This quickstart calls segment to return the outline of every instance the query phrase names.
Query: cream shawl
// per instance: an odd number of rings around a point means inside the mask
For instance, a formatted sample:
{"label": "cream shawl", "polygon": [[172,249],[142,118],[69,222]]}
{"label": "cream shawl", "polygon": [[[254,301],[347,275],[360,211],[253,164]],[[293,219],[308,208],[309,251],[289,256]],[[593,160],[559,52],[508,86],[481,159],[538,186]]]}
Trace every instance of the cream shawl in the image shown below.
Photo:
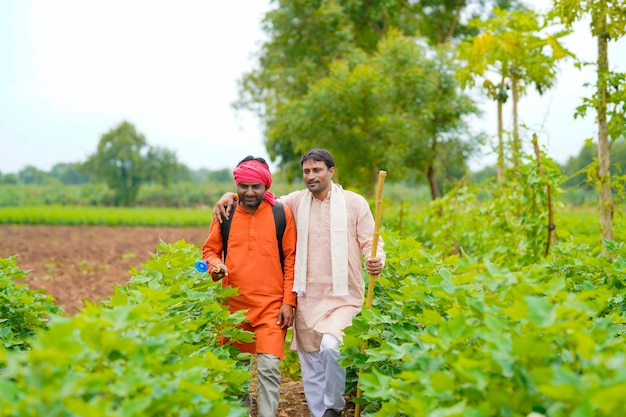
{"label": "cream shawl", "polygon": [[[348,296],[348,241],[347,212],[342,187],[336,184],[332,183],[330,198],[330,245],[333,291],[333,296]],[[300,296],[306,295],[307,265],[309,220],[313,195],[309,190],[300,201],[298,205],[296,224],[297,230],[297,241],[295,267],[295,273],[293,291]]]}

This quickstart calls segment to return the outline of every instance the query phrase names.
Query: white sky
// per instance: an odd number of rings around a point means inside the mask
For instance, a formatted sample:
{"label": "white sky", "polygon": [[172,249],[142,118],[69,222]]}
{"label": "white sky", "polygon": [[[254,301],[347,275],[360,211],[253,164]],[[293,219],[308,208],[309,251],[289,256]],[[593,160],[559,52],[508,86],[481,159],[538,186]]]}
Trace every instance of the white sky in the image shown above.
{"label": "white sky", "polygon": [[[230,105],[237,99],[237,80],[255,65],[254,56],[259,50],[263,36],[260,29],[261,18],[270,7],[270,0],[182,0],[178,1],[136,0],[62,0],[48,1],[26,0],[0,0],[0,173],[15,173],[29,165],[48,171],[59,162],[82,162],[95,151],[101,136],[124,120],[131,122],[146,137],[148,144],[175,151],[179,160],[191,168],[231,168],[248,153],[267,158],[259,121],[247,111],[237,115]],[[532,94],[522,100],[519,117],[531,130],[539,132],[541,143],[547,147],[549,155],[561,162],[578,153],[586,138],[594,136],[593,114],[583,121],[573,120],[574,110],[586,93],[582,88],[583,82],[595,82],[592,69],[579,73],[570,62],[562,65],[558,86],[541,97]],[[581,30],[565,39],[567,46],[582,59],[593,60],[596,52],[595,41]],[[626,41],[610,45],[611,68],[626,72]],[[495,135],[495,107],[490,105],[476,127]],[[494,160],[487,155],[473,163],[475,167]],[[548,0],[533,0],[541,9],[547,6]],[[510,116],[504,126],[510,129]]]}

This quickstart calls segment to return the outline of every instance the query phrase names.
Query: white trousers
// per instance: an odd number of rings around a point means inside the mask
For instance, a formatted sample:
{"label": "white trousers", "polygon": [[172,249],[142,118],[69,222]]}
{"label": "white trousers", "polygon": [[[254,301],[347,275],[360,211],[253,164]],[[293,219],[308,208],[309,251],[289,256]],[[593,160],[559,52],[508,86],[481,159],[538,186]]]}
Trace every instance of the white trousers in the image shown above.
{"label": "white trousers", "polygon": [[309,352],[298,352],[300,362],[304,391],[311,417],[321,417],[327,409],[333,409],[340,412],[345,406],[345,400],[344,396],[346,381],[346,370],[340,367],[338,362],[340,341],[333,334],[324,334],[322,340],[319,351]]}

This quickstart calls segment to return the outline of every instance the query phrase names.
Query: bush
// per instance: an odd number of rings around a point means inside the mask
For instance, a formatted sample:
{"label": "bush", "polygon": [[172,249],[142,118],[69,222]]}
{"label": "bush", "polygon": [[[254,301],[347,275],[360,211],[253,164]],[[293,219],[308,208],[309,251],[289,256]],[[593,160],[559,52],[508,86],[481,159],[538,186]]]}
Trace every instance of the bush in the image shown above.
{"label": "bush", "polygon": [[55,304],[52,296],[42,294],[42,291],[32,290],[26,284],[18,285],[14,281],[25,278],[27,272],[18,268],[16,264],[16,256],[6,258],[0,258],[0,341],[5,349],[12,350],[28,350],[37,330],[46,329],[50,316],[61,314],[63,310]]}

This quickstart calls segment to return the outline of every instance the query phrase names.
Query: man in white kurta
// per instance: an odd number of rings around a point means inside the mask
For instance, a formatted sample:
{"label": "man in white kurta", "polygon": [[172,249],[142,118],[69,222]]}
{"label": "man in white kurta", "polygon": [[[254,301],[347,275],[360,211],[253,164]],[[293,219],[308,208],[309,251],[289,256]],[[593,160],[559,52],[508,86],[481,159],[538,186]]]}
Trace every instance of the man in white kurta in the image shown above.
{"label": "man in white kurta", "polygon": [[[308,251],[306,274],[306,293],[298,297],[295,334],[291,347],[294,350],[310,351],[319,350],[322,334],[331,332],[337,339],[342,340],[344,328],[351,324],[353,317],[360,312],[364,298],[364,282],[362,264],[362,256],[371,257],[374,222],[369,205],[365,199],[358,194],[342,189],[346,205],[348,232],[348,296],[333,296],[333,286],[331,262],[330,225],[330,203],[331,191],[323,201],[312,198],[309,220]],[[283,196],[280,200],[291,209],[297,219],[298,204],[307,190],[302,190]],[[379,257],[384,258],[381,241],[378,245]]]}
{"label": "man in white kurta", "polygon": [[[364,299],[363,256],[369,273],[376,275],[380,274],[385,258],[382,239],[378,242],[376,255],[372,256],[371,252],[375,222],[368,203],[360,194],[345,190],[331,181],[334,171],[334,161],[327,151],[315,149],[302,156],[303,175],[307,189],[281,197],[281,201],[294,213],[298,230],[298,251],[296,255],[296,276],[299,272],[307,282],[294,282],[294,292],[298,292],[296,315],[291,350],[298,350],[306,399],[312,417],[338,417],[345,406],[346,373],[337,361],[344,328],[350,325],[354,316],[360,312]],[[332,270],[342,268],[335,265],[343,259],[332,261],[334,257],[347,258],[347,288],[343,289],[341,281]],[[345,215],[343,234],[339,226],[339,238],[331,239],[332,219]],[[342,210],[331,203],[338,195],[346,213],[335,213]],[[302,264],[302,255],[305,250],[306,264]],[[306,236],[306,243],[302,240],[303,231]],[[307,215],[301,215],[304,209]]]}

